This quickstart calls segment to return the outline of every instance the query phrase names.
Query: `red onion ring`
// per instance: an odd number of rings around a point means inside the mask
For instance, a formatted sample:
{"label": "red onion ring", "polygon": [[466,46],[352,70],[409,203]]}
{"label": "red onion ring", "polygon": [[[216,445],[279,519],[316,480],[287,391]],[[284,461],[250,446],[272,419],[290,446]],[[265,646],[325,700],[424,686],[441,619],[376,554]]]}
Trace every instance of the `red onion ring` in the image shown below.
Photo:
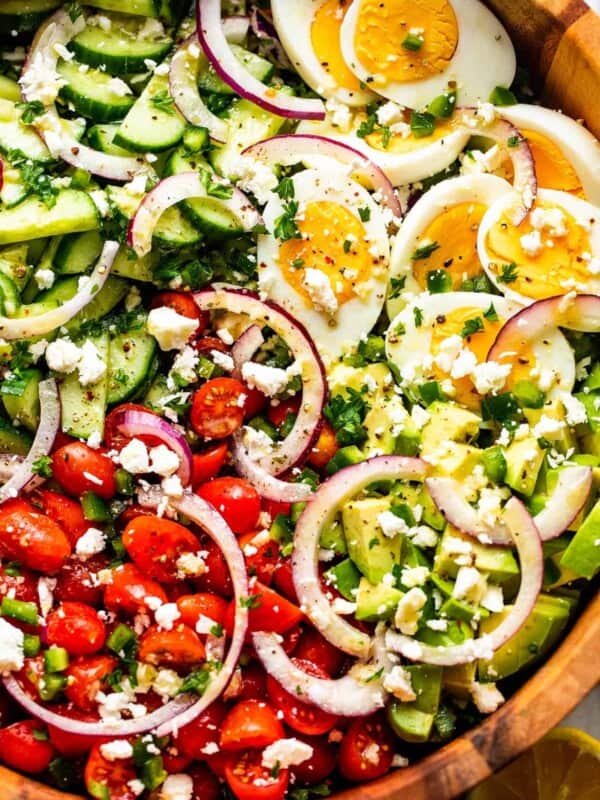
{"label": "red onion ring", "polygon": [[40,413],[40,421],[31,447],[28,454],[18,465],[10,478],[0,489],[0,503],[17,496],[36,476],[33,470],[35,462],[41,457],[49,455],[59,428],[60,420],[60,403],[55,379],[48,379],[40,382],[39,387]]}
{"label": "red onion ring", "polygon": [[328,641],[345,652],[366,659],[373,641],[370,636],[356,629],[334,611],[322,588],[318,567],[319,540],[322,529],[331,521],[340,505],[358,493],[366,486],[376,481],[391,480],[423,481],[429,466],[421,459],[396,456],[378,456],[339,471],[321,485],[302,513],[296,524],[292,562],[293,581],[300,605],[313,624]]}
{"label": "red onion ring", "polygon": [[512,610],[495,630],[476,639],[468,640],[461,644],[444,647],[438,647],[424,644],[411,637],[389,630],[386,635],[386,644],[389,649],[412,661],[441,666],[453,666],[472,662],[479,659],[489,660],[495,652],[517,632],[527,620],[534,606],[542,586],[544,563],[542,545],[538,530],[522,502],[513,496],[507,503],[504,510],[504,521],[513,538],[518,553],[521,570],[521,584]]}
{"label": "red onion ring", "polygon": [[[542,541],[548,541],[561,535],[578,515],[588,498],[592,487],[592,468],[584,466],[571,466],[560,471],[556,486],[544,509],[533,518]],[[486,544],[503,545],[511,545],[512,539],[508,530],[500,521],[495,525],[488,525],[480,519],[475,508],[464,499],[460,482],[452,478],[434,477],[426,480],[426,485],[437,508],[454,527]]]}
{"label": "red onion ring", "polygon": [[125,409],[115,409],[113,423],[118,431],[124,435],[131,438],[138,436],[149,435],[159,439],[179,457],[179,467],[176,473],[184,486],[190,483],[192,473],[193,461],[192,451],[185,437],[179,430],[162,418],[149,411]]}
{"label": "red onion ring", "polygon": [[240,64],[233,54],[227,42],[221,17],[221,0],[203,0],[197,3],[197,33],[201,44],[208,58],[219,77],[241,96],[273,114],[294,119],[316,119],[321,120],[325,118],[325,110],[322,100],[292,97],[267,86],[256,79]]}
{"label": "red onion ring", "polygon": [[35,336],[48,334],[66,324],[94,298],[102,288],[108,277],[119,248],[119,243],[112,241],[106,241],[101,252],[99,259],[92,273],[88,276],[84,286],[71,298],[58,307],[36,316],[26,316],[19,318],[12,318],[0,316],[0,337],[10,340],[25,339]]}
{"label": "red onion ring", "polygon": [[288,166],[297,163],[307,156],[329,157],[339,162],[353,167],[353,174],[368,180],[376,191],[380,193],[383,202],[398,217],[402,216],[402,207],[392,184],[383,170],[360,151],[341,141],[324,136],[312,134],[281,134],[259,142],[245,149],[242,154],[267,163],[284,165]]}
{"label": "red onion ring", "polygon": [[[183,200],[208,196],[199,172],[184,172],[161,180],[149,193],[145,195],[130,222],[128,233],[128,243],[140,258],[151,251],[152,244],[152,234],[157,223],[164,211]],[[236,216],[247,232],[253,229],[260,221],[260,215],[245,195],[239,190],[232,186],[232,197],[218,201]]]}
{"label": "red onion ring", "polygon": [[282,69],[293,71],[294,68],[280,40],[275,26],[262,10],[254,6],[250,15],[250,24],[252,31],[260,43],[259,48],[259,52]]}
{"label": "red onion ring", "polygon": [[249,361],[264,342],[264,338],[259,325],[250,325],[238,338],[232,347],[231,354],[235,367],[231,375],[239,380],[241,376],[241,368],[243,364]]}

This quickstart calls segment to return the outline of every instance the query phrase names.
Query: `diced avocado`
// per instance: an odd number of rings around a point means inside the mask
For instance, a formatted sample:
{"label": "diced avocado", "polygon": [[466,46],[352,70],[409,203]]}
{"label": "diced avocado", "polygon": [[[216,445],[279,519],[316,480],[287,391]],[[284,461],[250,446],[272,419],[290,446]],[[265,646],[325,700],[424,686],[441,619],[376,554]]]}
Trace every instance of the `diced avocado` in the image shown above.
{"label": "diced avocado", "polygon": [[481,462],[482,451],[478,448],[471,445],[447,441],[430,453],[421,450],[421,455],[433,463],[435,460],[435,473],[451,477],[460,481],[469,478],[475,469]]}
{"label": "diced avocado", "polygon": [[374,622],[391,618],[403,594],[400,590],[382,583],[375,585],[363,577],[360,581],[356,598],[357,605],[356,618],[363,621]]}
{"label": "diced avocado", "polygon": [[443,671],[443,688],[456,698],[468,700],[471,696],[470,688],[476,676],[477,664],[473,661],[472,663],[459,665],[452,667],[446,667]]}
{"label": "diced avocado", "polygon": [[492,582],[502,584],[513,583],[520,575],[518,564],[510,548],[482,544],[448,524],[439,542],[434,561],[434,571],[438,574],[456,578],[460,564],[457,564],[456,559],[466,555],[474,566],[480,571],[487,574]]}
{"label": "diced avocado", "polygon": [[[561,471],[564,467],[561,466],[557,468],[547,470],[545,478],[546,486],[546,491],[549,498],[555,490]],[[572,522],[568,526],[567,530],[574,531],[578,530],[583,523],[591,507],[591,496],[586,502],[582,509]]]}
{"label": "diced avocado", "polygon": [[563,403],[559,400],[554,400],[544,404],[541,408],[524,408],[523,412],[529,424],[532,428],[539,422],[542,416],[549,417],[558,421],[564,423],[555,433],[549,434],[545,434],[544,438],[551,442],[552,446],[559,451],[564,452],[576,446],[576,439],[572,428],[566,424],[566,413]]}
{"label": "diced avocado", "polygon": [[359,463],[365,459],[363,452],[355,445],[348,445],[348,446],[340,448],[326,466],[325,470],[327,475],[331,475],[343,468],[349,466]]}
{"label": "diced avocado", "polygon": [[342,519],[349,556],[364,576],[372,583],[377,584],[386,574],[391,573],[394,566],[401,563],[403,537],[399,534],[393,537],[384,536],[378,521],[378,516],[385,511],[389,511],[390,505],[388,500],[383,498],[367,498],[360,500],[354,500],[345,504],[342,510]]}
{"label": "diced avocado", "polygon": [[322,530],[319,544],[322,549],[334,551],[338,555],[345,555],[347,552],[347,547],[344,535],[344,530],[340,519],[337,516],[331,523]]}
{"label": "diced avocado", "polygon": [[325,574],[326,580],[346,599],[352,602],[356,602],[359,585],[362,579],[360,573],[354,564],[350,559],[345,559],[329,569]]}
{"label": "diced avocado", "polygon": [[596,455],[592,455],[587,453],[583,453],[579,454],[574,454],[568,459],[575,464],[585,466],[590,466],[592,469],[592,473],[593,487],[596,492],[600,489],[600,457]]}
{"label": "diced avocado", "polygon": [[[496,651],[490,661],[478,660],[478,676],[481,681],[496,681],[507,677],[528,666],[544,656],[556,642],[567,624],[571,610],[570,602],[564,598],[541,593],[535,605],[524,625],[512,638]],[[481,621],[480,630],[482,635],[492,632],[511,612],[512,607],[508,606],[501,612]]]}
{"label": "diced avocado", "polygon": [[453,597],[449,597],[442,605],[440,609],[440,614],[444,617],[451,619],[470,623],[477,614],[481,618],[489,617],[489,612],[484,609],[470,603],[466,601],[457,599]]}
{"label": "diced avocado", "polygon": [[21,428],[17,428],[9,421],[0,416],[0,452],[10,453],[20,455],[27,455],[31,447],[32,439],[31,434]]}
{"label": "diced avocado", "polygon": [[422,454],[431,453],[437,450],[448,442],[466,442],[475,437],[479,430],[481,419],[478,415],[451,403],[436,401],[429,406],[428,411],[432,416],[421,432]]}
{"label": "diced avocado", "polygon": [[[425,485],[418,486],[410,485],[404,482],[398,482],[392,489],[392,493],[394,497],[392,505],[396,505],[400,503],[404,503],[409,507],[412,519],[406,520],[409,527],[420,522],[433,528],[441,532],[445,526],[445,519],[434,503],[428,490]],[[417,512],[420,508],[420,519]]]}
{"label": "diced avocado", "polygon": [[442,668],[428,665],[410,665],[404,668],[410,674],[412,687],[417,696],[415,700],[409,703],[396,701],[391,702],[387,710],[387,714],[390,725],[398,737],[407,742],[423,742],[428,741],[440,701],[443,673]]}
{"label": "diced avocado", "polygon": [[21,424],[29,430],[35,433],[39,424],[40,411],[39,392],[39,384],[42,378],[42,374],[40,370],[32,368],[21,370],[21,377],[25,383],[20,394],[12,394],[2,393],[2,401],[9,417],[17,424]]}
{"label": "diced avocado", "polygon": [[561,558],[560,566],[572,570],[577,576],[590,579],[600,570],[600,499],[596,503],[579,528]]}
{"label": "diced avocado", "polygon": [[540,446],[535,438],[529,436],[517,441],[513,441],[505,453],[507,465],[505,481],[511,488],[527,497],[531,496],[534,492],[539,472],[543,464],[545,452]]}

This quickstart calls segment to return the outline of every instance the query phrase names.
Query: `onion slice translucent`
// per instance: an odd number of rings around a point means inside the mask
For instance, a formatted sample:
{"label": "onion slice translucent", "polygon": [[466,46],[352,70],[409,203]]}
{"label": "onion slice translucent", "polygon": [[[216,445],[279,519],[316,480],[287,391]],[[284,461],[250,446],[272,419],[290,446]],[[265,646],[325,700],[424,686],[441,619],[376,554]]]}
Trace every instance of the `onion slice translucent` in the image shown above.
{"label": "onion slice translucent", "polygon": [[244,363],[250,361],[256,352],[265,341],[259,326],[253,324],[246,329],[238,338],[232,347],[231,354],[235,365],[231,376],[239,379],[241,376],[241,369]]}
{"label": "onion slice translucent", "polygon": [[[561,535],[578,515],[588,498],[592,487],[592,468],[585,466],[571,466],[560,470],[556,486],[544,508],[533,519],[543,541],[548,541]],[[428,490],[437,508],[454,527],[486,544],[503,545],[512,545],[512,537],[504,524],[499,520],[497,524],[491,525],[482,521],[475,508],[465,500],[460,482],[451,478],[435,477],[425,480]]]}
{"label": "onion slice translucent", "polygon": [[489,660],[498,649],[517,633],[527,620],[534,606],[542,586],[544,562],[541,539],[533,520],[521,501],[514,497],[507,502],[504,511],[504,521],[512,537],[518,553],[521,572],[521,584],[514,604],[510,612],[498,627],[490,633],[464,642],[458,645],[439,647],[424,644],[410,637],[389,629],[386,635],[387,648],[410,660],[440,666],[453,666],[472,662],[479,659]]}
{"label": "onion slice translucent", "polygon": [[312,496],[313,492],[310,486],[304,483],[295,483],[282,480],[272,475],[254,461],[244,445],[243,432],[238,431],[233,435],[232,452],[234,462],[239,475],[249,481],[263,498],[278,502],[286,503],[305,502]]}
{"label": "onion slice translucent", "polygon": [[340,506],[370,484],[377,481],[394,480],[423,481],[427,473],[428,465],[420,459],[397,456],[379,456],[340,470],[321,485],[302,513],[296,524],[292,562],[293,580],[300,605],[313,624],[326,639],[344,652],[363,658],[367,657],[373,642],[370,636],[358,630],[334,611],[322,588],[318,565],[319,540],[322,531],[333,519]]}
{"label": "onion slice translucent", "polygon": [[[135,251],[139,258],[151,251],[153,231],[161,216],[167,209],[186,199],[208,197],[201,175],[197,172],[190,171],[171,176],[160,181],[149,193],[145,195],[131,220],[128,232],[128,243]],[[250,232],[260,221],[260,215],[245,195],[238,189],[232,187],[232,196],[228,199],[221,199],[217,201],[236,216],[245,230]]]}
{"label": "onion slice translucent", "polygon": [[392,184],[382,169],[360,151],[341,141],[317,134],[282,134],[261,141],[245,149],[242,154],[269,164],[290,166],[310,156],[329,157],[352,168],[352,172],[357,178],[366,180],[381,197],[381,201],[398,217],[402,216],[402,207]]}
{"label": "onion slice translucent", "polygon": [[203,0],[197,3],[197,31],[200,42],[208,58],[219,77],[241,96],[273,114],[296,119],[312,119],[321,120],[325,118],[325,108],[321,100],[295,97],[287,95],[258,81],[240,63],[232,52],[227,41],[221,17],[221,0]]}
{"label": "onion slice translucent", "polygon": [[40,421],[32,445],[27,455],[14,470],[12,475],[6,483],[0,487],[0,503],[12,498],[17,497],[36,476],[34,469],[35,462],[40,458],[49,455],[59,428],[60,420],[60,403],[55,379],[47,379],[39,383]]}
{"label": "onion slice translucent", "polygon": [[11,318],[0,316],[0,337],[8,340],[25,339],[35,336],[42,336],[56,330],[70,321],[75,315],[89,304],[103,287],[109,275],[111,267],[119,249],[119,243],[112,241],[106,241],[101,252],[99,259],[92,273],[86,276],[82,286],[73,297],[66,301],[60,306],[38,315]]}

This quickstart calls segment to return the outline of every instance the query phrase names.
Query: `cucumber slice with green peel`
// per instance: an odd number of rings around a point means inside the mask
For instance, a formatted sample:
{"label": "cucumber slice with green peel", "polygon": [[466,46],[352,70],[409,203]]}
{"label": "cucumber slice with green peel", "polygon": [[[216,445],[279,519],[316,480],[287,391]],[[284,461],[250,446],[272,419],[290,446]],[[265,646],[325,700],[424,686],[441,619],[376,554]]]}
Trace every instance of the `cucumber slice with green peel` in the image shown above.
{"label": "cucumber slice with green peel", "polygon": [[[261,82],[267,83],[272,76],[274,71],[274,65],[267,60],[235,44],[231,44],[230,47],[237,59],[251,75]],[[213,93],[232,95],[236,93],[233,88],[220,79],[212,66],[209,66],[199,74],[199,88],[203,91]]]}
{"label": "cucumber slice with green peel", "polygon": [[14,34],[28,33],[36,30],[49,14],[61,4],[60,0],[4,0],[0,5],[0,36],[14,38]]}
{"label": "cucumber slice with green peel", "polygon": [[[127,0],[126,7],[127,13],[132,15],[158,18],[160,11],[160,0]],[[123,0],[92,0],[85,5],[109,11],[119,12],[124,10],[124,5]]]}
{"label": "cucumber slice with green peel", "polygon": [[3,0],[0,9],[0,16],[12,14],[19,15],[24,14],[43,13],[47,13],[57,8],[61,4],[61,0]]}
{"label": "cucumber slice with green peel", "polygon": [[186,126],[185,120],[176,108],[170,95],[168,77],[155,74],[136,101],[119,127],[113,139],[114,144],[135,152],[161,152],[177,145],[181,139]]}
{"label": "cucumber slice with green peel", "polygon": [[139,321],[140,325],[139,329],[118,334],[111,339],[110,350],[110,359],[108,381],[108,405],[122,402],[136,396],[148,381],[154,364],[157,347],[155,338],[145,332],[145,315],[140,315]]}
{"label": "cucumber slice with green peel", "polygon": [[20,120],[21,115],[14,103],[7,99],[0,99],[0,150],[3,154],[32,160],[37,163],[47,164],[52,162],[53,158],[44,143],[31,126],[23,125]]}
{"label": "cucumber slice with green peel", "polygon": [[55,270],[61,274],[80,274],[88,271],[97,261],[103,246],[103,239],[98,231],[89,231],[84,233],[70,234],[62,237],[55,251],[52,263]]}
{"label": "cucumber slice with green peel", "polygon": [[16,428],[10,421],[0,417],[0,452],[21,455],[27,455],[31,447],[32,441],[32,437],[30,433],[21,428]]}
{"label": "cucumber slice with green peel", "polygon": [[[59,386],[61,409],[62,432],[73,437],[88,439],[95,432],[103,433],[107,402],[108,382],[108,372],[96,384],[85,386],[80,385],[78,370],[64,377]],[[106,332],[98,336],[88,338],[96,348],[101,359],[108,364],[110,346],[108,333]]]}
{"label": "cucumber slice with green peel", "polygon": [[21,303],[20,294],[17,287],[11,278],[3,272],[0,272],[0,308],[3,314],[10,317],[15,315]]}
{"label": "cucumber slice with green peel", "polygon": [[0,200],[4,208],[9,209],[19,205],[25,198],[31,194],[31,190],[23,184],[20,171],[9,167],[6,161],[3,174],[2,187],[0,190]]}
{"label": "cucumber slice with green peel", "polygon": [[102,152],[113,155],[128,157],[132,155],[132,152],[125,149],[114,144],[114,137],[120,125],[113,123],[106,123],[92,126],[89,130],[87,137],[91,147]]}
{"label": "cucumber slice with green peel", "polygon": [[[208,236],[214,236],[222,238],[230,236],[234,237],[243,234],[244,230],[238,218],[223,205],[218,199],[208,197],[183,201],[180,206],[186,217],[199,229]],[[213,173],[211,165],[200,156],[189,155],[182,148],[178,148],[170,156],[166,166],[166,174],[171,175],[203,169]]]}
{"label": "cucumber slice with green peel", "polygon": [[3,75],[0,75],[0,98],[16,103],[21,101],[21,95],[20,88],[17,82]]}
{"label": "cucumber slice with green peel", "polygon": [[127,85],[119,78],[114,78],[109,74],[100,70],[91,68],[84,72],[80,71],[80,64],[74,61],[60,60],[57,67],[57,74],[67,82],[60,90],[60,96],[74,106],[76,112],[97,122],[109,122],[123,119],[135,101],[135,97]]}
{"label": "cucumber slice with green peel", "polygon": [[27,263],[36,265],[40,260],[42,255],[50,240],[45,237],[32,240],[27,242]]}
{"label": "cucumber slice with green peel", "polygon": [[54,207],[49,208],[36,197],[29,197],[14,208],[0,211],[0,244],[12,244],[42,237],[98,229],[100,222],[98,211],[92,199],[82,190],[65,189],[56,194]]}
{"label": "cucumber slice with green peel", "polygon": [[29,250],[26,244],[6,247],[0,251],[0,272],[9,277],[13,282],[19,292],[23,290],[31,275],[32,270],[29,264]]}
{"label": "cucumber slice with green peel", "polygon": [[159,262],[159,256],[157,252],[152,252],[140,258],[130,258],[132,251],[122,247],[118,252],[112,267],[111,274],[132,280],[143,282],[152,282],[154,278],[154,270]]}
{"label": "cucumber slice with green peel", "polygon": [[23,382],[19,389],[18,393],[7,393],[4,387],[1,392],[2,400],[6,412],[14,423],[22,425],[34,434],[39,425],[40,413],[39,384],[43,377],[42,372],[36,368],[22,369],[19,375]]}
{"label": "cucumber slice with green peel", "polygon": [[160,23],[154,23],[150,29],[144,21],[118,14],[113,17],[111,29],[106,31],[98,27],[88,27],[69,42],[69,48],[80,62],[96,67],[103,66],[109,74],[117,75],[147,71],[146,60],[160,62],[170,50],[173,41],[161,28]]}

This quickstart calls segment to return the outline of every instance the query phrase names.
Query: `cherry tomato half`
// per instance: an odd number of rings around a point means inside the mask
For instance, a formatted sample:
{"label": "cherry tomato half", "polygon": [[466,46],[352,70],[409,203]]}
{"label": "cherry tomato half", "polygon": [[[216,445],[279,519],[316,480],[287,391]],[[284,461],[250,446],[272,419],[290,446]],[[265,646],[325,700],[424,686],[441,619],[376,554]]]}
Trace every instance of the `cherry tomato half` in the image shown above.
{"label": "cherry tomato half", "polygon": [[335,455],[339,449],[339,444],[337,443],[335,431],[329,423],[325,421],[322,426],[319,435],[308,456],[308,463],[316,469],[324,469],[329,462]]}
{"label": "cherry tomato half", "polygon": [[180,618],[183,623],[194,629],[200,616],[207,617],[212,620],[217,624],[223,625],[224,623],[227,610],[227,602],[216,594],[202,592],[191,595],[184,595],[178,598],[176,602],[181,616]]}
{"label": "cherry tomato half", "polygon": [[95,745],[92,749],[85,766],[84,779],[87,791],[94,797],[101,797],[99,790],[106,789],[105,796],[110,800],[136,800],[137,796],[129,785],[137,777],[132,759],[118,759],[111,761],[104,758],[100,751],[100,745]]}
{"label": "cherry tomato half", "polygon": [[[94,745],[110,741],[114,738],[110,736],[83,736],[78,733],[69,732],[49,724],[48,729],[51,743],[61,755],[71,758],[74,758],[88,754]],[[86,713],[67,705],[55,706],[52,711],[70,719],[86,722],[98,722],[98,716],[90,713]]]}
{"label": "cherry tomato half", "polygon": [[322,783],[335,768],[337,760],[336,749],[334,745],[328,741],[327,737],[307,737],[296,733],[296,737],[313,748],[312,756],[299,764],[290,767],[290,774],[294,776],[296,783],[312,785]]}
{"label": "cherry tomato half", "polygon": [[95,710],[97,706],[95,699],[98,692],[106,689],[105,678],[118,667],[118,660],[112,656],[102,655],[91,656],[78,658],[69,665],[65,673],[68,679],[65,694],[68,700],[78,709],[82,712],[90,712]]}
{"label": "cherry tomato half", "polygon": [[197,434],[209,440],[226,438],[240,428],[244,419],[244,396],[247,392],[244,386],[240,381],[227,377],[210,379],[194,393],[190,415],[190,422]]}
{"label": "cherry tomato half", "polygon": [[103,588],[95,578],[98,571],[107,567],[109,562],[109,558],[101,553],[83,560],[76,556],[71,556],[65,563],[56,578],[57,582],[54,591],[54,599],[60,601],[71,601],[83,603],[96,607],[100,605],[102,598]]}
{"label": "cherry tomato half", "polygon": [[242,534],[256,527],[261,508],[260,497],[255,488],[247,481],[241,478],[231,477],[220,477],[202,485],[196,493],[212,505],[225,519],[235,534]]}
{"label": "cherry tomato half", "polygon": [[382,714],[377,714],[373,716],[354,720],[346,732],[340,746],[338,754],[338,764],[340,771],[345,778],[354,782],[374,780],[386,774],[391,767],[394,753],[395,740]]}
{"label": "cherry tomato half", "polygon": [[324,671],[330,676],[334,676],[339,672],[345,661],[346,657],[344,653],[329,642],[314,627],[307,627],[303,632],[300,638],[294,653],[295,657],[304,660],[311,662]]}
{"label": "cherry tomato half", "polygon": [[161,291],[152,298],[151,304],[151,308],[157,308],[165,306],[171,308],[181,315],[196,320],[200,323],[198,332],[204,331],[210,322],[210,316],[209,312],[203,311],[198,307],[191,294],[186,292],[170,291]]}
{"label": "cherry tomato half", "polygon": [[226,713],[226,707],[220,699],[213,703],[194,720],[179,730],[177,740],[178,748],[185,754],[199,760],[205,760],[209,757],[212,750],[218,751],[219,732]]}
{"label": "cherry tomato half", "polygon": [[122,538],[123,544],[129,555],[143,573],[160,582],[169,584],[179,581],[177,560],[185,552],[198,553],[201,549],[200,542],[187,528],[175,522],[153,516],[139,516],[129,522],[124,530]]}
{"label": "cherry tomato half", "polygon": [[101,650],[106,639],[106,629],[95,608],[82,603],[74,602],[64,602],[47,615],[47,641],[49,645],[54,645],[65,648],[72,655],[91,655]]}
{"label": "cherry tomato half", "polygon": [[22,499],[9,499],[0,508],[0,555],[16,561],[33,570],[46,574],[53,574],[59,570],[71,553],[71,546],[66,534],[58,524],[34,508],[32,504]]}
{"label": "cherry tomato half", "polygon": [[90,522],[84,518],[82,507],[78,502],[63,494],[45,489],[39,489],[33,495],[33,501],[36,506],[40,506],[44,513],[58,524],[66,534],[72,546],[76,544],[77,540],[90,528]]}
{"label": "cherry tomato half", "polygon": [[[331,730],[336,724],[338,720],[337,716],[324,711],[309,703],[302,702],[302,698],[289,693],[270,675],[267,680],[267,685],[269,697],[275,708],[283,713],[284,721],[295,731],[310,736],[315,736],[323,734]],[[326,672],[310,662],[292,658],[293,663],[298,667],[309,674],[321,678],[329,678]]]}
{"label": "cherry tomato half", "polygon": [[220,743],[222,750],[236,750],[254,748],[263,748],[284,737],[285,733],[282,723],[280,722],[274,709],[266,703],[258,700],[246,700],[238,703],[231,709],[223,721],[221,730]]}
{"label": "cherry tomato half", "polygon": [[219,443],[208,448],[198,453],[193,454],[192,479],[192,487],[195,492],[203,483],[217,477],[227,458],[228,448],[226,443]]}
{"label": "cherry tomato half", "polygon": [[205,649],[196,632],[184,624],[179,624],[171,630],[165,630],[155,626],[150,627],[141,637],[139,645],[139,658],[143,661],[156,665],[168,665],[185,666],[196,665],[205,660]]}
{"label": "cherry tomato half", "polygon": [[0,730],[0,759],[8,766],[26,773],[34,774],[46,770],[55,753],[54,748],[48,739],[43,738],[46,730],[43,724],[36,720],[23,720]]}
{"label": "cherry tomato half", "polygon": [[104,605],[110,611],[121,612],[132,615],[149,610],[147,598],[158,598],[162,604],[167,603],[167,595],[160,584],[145,575],[132,563],[126,563],[112,570],[110,583],[106,585],[104,592]]}
{"label": "cherry tomato half", "polygon": [[85,491],[92,491],[104,499],[111,499],[116,493],[115,477],[116,466],[108,456],[102,452],[91,448],[83,442],[75,441],[55,451],[52,456],[52,467],[54,477],[64,491],[75,497],[80,497]]}
{"label": "cherry tomato half", "polygon": [[231,791],[238,800],[284,800],[289,780],[289,772],[284,769],[279,770],[275,777],[271,769],[262,765],[262,751],[251,750],[237,753],[229,759],[225,767],[225,778]]}

